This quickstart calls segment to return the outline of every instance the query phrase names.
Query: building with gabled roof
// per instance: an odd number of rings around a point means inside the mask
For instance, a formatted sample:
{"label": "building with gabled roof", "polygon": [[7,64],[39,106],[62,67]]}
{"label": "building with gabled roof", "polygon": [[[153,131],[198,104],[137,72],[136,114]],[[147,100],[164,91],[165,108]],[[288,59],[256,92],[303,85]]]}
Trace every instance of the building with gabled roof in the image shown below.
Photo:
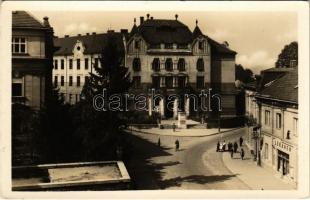
{"label": "building with gabled roof", "polygon": [[[235,98],[236,92],[235,83],[235,58],[236,52],[230,49],[228,43],[220,44],[201,32],[196,19],[196,27],[192,31],[178,19],[178,15],[175,15],[175,19],[155,19],[148,14],[146,20],[140,16],[140,23],[138,26],[135,20],[126,43],[126,63],[132,77],[133,83],[132,91],[139,93],[145,93],[152,88],[165,96],[175,93],[180,93],[193,90],[198,93],[202,90],[212,88],[212,92],[217,93],[221,95],[222,105],[221,117],[236,117],[236,111]],[[168,99],[162,99],[156,102],[149,101],[148,109],[150,116],[154,106],[163,118],[176,118],[179,112],[185,112],[187,116],[197,117],[201,118],[218,117],[218,112],[215,112],[216,108],[214,107],[212,112],[203,112],[197,109],[193,109],[193,102],[189,99],[184,98],[183,100],[174,99],[172,110],[167,107]]]}

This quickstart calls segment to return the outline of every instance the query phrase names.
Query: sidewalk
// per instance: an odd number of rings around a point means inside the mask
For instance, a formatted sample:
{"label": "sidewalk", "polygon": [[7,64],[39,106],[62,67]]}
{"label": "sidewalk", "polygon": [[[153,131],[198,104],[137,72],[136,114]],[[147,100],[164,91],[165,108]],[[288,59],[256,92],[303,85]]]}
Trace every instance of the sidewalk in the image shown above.
{"label": "sidewalk", "polygon": [[245,152],[245,159],[241,161],[240,154],[235,152],[233,160],[230,156],[230,152],[223,152],[223,161],[227,168],[241,180],[251,188],[255,190],[292,190],[297,188],[283,181],[276,177],[274,173],[267,169],[257,166],[256,162],[254,162],[249,150],[246,146],[242,146]]}
{"label": "sidewalk", "polygon": [[[127,129],[130,133],[131,130],[134,131],[147,134],[151,134],[167,136],[189,137],[201,137],[213,135],[218,134],[218,130],[217,128],[209,129],[203,128],[205,129],[176,129],[174,133],[173,129],[164,129],[154,128],[140,129],[136,127],[130,127]],[[221,129],[221,133],[223,133],[234,130],[235,130],[240,128],[232,128],[230,129]]]}

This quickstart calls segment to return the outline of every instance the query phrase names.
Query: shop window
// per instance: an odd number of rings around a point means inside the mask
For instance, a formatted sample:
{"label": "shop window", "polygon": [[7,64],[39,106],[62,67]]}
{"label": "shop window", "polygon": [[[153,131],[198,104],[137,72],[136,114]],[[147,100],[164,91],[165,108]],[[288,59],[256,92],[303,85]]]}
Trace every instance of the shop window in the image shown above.
{"label": "shop window", "polygon": [[166,71],[172,71],[173,69],[173,63],[171,58],[167,58],[165,63],[165,67]]}
{"label": "shop window", "polygon": [[136,72],[141,71],[141,63],[140,58],[134,58],[132,65],[133,65],[133,70]]}
{"label": "shop window", "polygon": [[178,62],[178,70],[181,71],[185,71],[185,59],[184,58],[180,58]]}
{"label": "shop window", "polygon": [[199,58],[197,61],[197,71],[201,71],[200,72],[204,71],[204,62],[202,58]]}
{"label": "shop window", "polygon": [[13,37],[12,40],[12,53],[20,54],[24,54],[28,52],[27,51],[26,45],[27,47],[26,38],[24,37]]}
{"label": "shop window", "polygon": [[152,69],[157,72],[160,71],[160,62],[159,58],[154,58],[153,62],[152,63]]}
{"label": "shop window", "polygon": [[278,158],[277,169],[282,175],[286,175],[289,174],[289,156],[288,154],[283,152],[279,150],[278,151]]}

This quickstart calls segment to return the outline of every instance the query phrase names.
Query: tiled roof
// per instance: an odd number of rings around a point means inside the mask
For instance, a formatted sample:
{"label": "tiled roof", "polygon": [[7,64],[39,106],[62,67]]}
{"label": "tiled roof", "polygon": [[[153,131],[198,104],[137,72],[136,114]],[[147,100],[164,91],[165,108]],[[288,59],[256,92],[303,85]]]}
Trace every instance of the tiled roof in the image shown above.
{"label": "tiled roof", "polygon": [[231,50],[223,45],[204,35],[202,33],[197,25],[192,33],[188,27],[181,22],[177,20],[155,19],[148,19],[137,27],[134,25],[130,34],[130,36],[134,35],[135,33],[139,33],[144,39],[147,43],[152,44],[168,43],[185,44],[192,43],[195,38],[202,35],[207,38],[212,47],[215,52],[219,53],[232,54],[236,54],[236,52]]}
{"label": "tiled roof", "polygon": [[81,41],[85,48],[84,54],[94,54],[101,53],[104,46],[105,46],[108,36],[108,34],[112,35],[112,37],[116,39],[117,45],[120,49],[118,50],[123,51],[124,51],[124,47],[122,34],[118,32],[113,32],[115,33],[108,33],[96,34],[84,35],[69,37],[59,38],[55,38],[54,41],[54,45],[59,48],[54,54],[55,55],[69,55],[73,54],[73,50],[75,43],[76,45],[77,40]]}
{"label": "tiled roof", "polygon": [[26,28],[39,29],[43,29],[45,28],[42,23],[30,14],[25,11],[13,11],[12,14],[12,27],[15,28]]}
{"label": "tiled roof", "polygon": [[288,101],[298,103],[298,71],[296,68],[293,70],[291,70],[285,74],[285,75],[278,79],[273,82],[273,83],[266,87],[260,92],[259,96],[264,97],[280,100]]}

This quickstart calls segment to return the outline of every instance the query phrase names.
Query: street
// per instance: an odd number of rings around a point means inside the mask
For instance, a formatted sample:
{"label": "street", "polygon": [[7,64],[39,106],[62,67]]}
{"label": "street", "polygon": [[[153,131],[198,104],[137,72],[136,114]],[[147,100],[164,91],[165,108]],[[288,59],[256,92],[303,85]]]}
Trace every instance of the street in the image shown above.
{"label": "street", "polygon": [[[134,181],[135,189],[218,189],[249,189],[249,187],[239,179],[231,172],[225,166],[222,159],[222,152],[216,152],[216,142],[220,139],[221,135],[215,135],[204,137],[189,137],[161,136],[134,132],[129,136],[133,146],[133,156],[127,166],[131,177]],[[223,140],[235,142],[243,133],[243,129],[237,129],[237,130],[224,133],[222,135]],[[180,142],[180,150],[176,152],[174,143],[177,138]],[[160,136],[161,146],[159,147],[157,143]]]}

